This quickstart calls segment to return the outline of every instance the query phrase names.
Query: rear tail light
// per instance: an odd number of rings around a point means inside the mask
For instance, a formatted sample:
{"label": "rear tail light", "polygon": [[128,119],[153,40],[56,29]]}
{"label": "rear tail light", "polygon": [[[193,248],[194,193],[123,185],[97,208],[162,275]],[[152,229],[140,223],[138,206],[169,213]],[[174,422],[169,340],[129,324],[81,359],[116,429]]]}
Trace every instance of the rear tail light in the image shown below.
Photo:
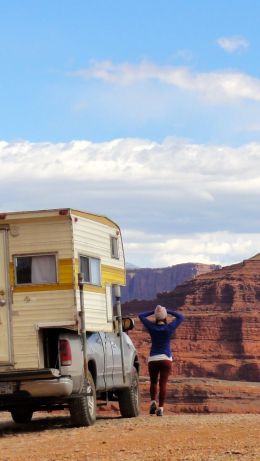
{"label": "rear tail light", "polygon": [[70,344],[68,340],[64,339],[60,339],[59,341],[59,345],[60,361],[61,366],[68,366],[72,364],[72,357]]}

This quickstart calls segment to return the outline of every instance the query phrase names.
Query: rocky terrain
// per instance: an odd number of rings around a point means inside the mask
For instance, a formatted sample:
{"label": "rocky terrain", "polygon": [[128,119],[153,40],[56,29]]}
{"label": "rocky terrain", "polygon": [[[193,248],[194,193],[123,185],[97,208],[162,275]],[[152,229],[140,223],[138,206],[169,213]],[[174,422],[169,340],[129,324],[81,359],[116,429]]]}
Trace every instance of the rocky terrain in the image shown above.
{"label": "rocky terrain", "polygon": [[212,265],[193,263],[186,263],[184,264],[179,264],[163,268],[135,268],[127,269],[126,278],[127,283],[125,287],[122,288],[122,302],[130,301],[135,299],[144,300],[144,299],[149,300],[155,298],[158,292],[170,291],[174,290],[176,286],[201,274],[207,273],[220,268],[220,266],[212,264]]}
{"label": "rocky terrain", "polygon": [[[219,380],[211,378],[192,378],[170,377],[167,387],[167,398],[165,406],[167,413],[229,413],[244,414],[248,413],[260,414],[260,383],[256,382],[237,381]],[[140,387],[142,399],[142,406],[148,411],[150,401],[149,392],[149,381],[147,377],[140,377]]]}
{"label": "rocky terrain", "polygon": [[[202,377],[260,382],[260,254],[256,256],[241,263],[223,268],[197,277],[178,286],[174,291],[158,294],[157,298],[150,301],[137,301],[123,304],[123,312],[135,315],[142,310],[152,309],[158,303],[183,312],[186,319],[176,332],[173,347],[175,358],[172,371],[175,376],[192,377]],[[143,369],[145,369],[145,360],[148,354],[150,341],[148,336],[145,332],[137,319],[136,326],[131,335],[140,355]]]}
{"label": "rocky terrain", "polygon": [[260,279],[260,257],[257,256],[240,264],[202,275],[179,286],[172,292],[159,294],[155,300],[124,304],[125,311],[136,315],[138,311],[154,307],[158,303],[183,311],[186,319],[177,331],[173,343],[174,356],[173,373],[168,384],[165,414],[162,418],[148,415],[149,401],[149,384],[146,359],[151,341],[137,319],[136,328],[130,333],[138,350],[141,363],[140,387],[141,393],[141,414],[138,418],[121,419],[116,402],[106,407],[99,407],[97,423],[89,428],[71,428],[69,416],[61,412],[47,416],[36,412],[30,425],[14,425],[8,413],[0,413],[0,461],[76,461],[108,461],[123,460],[144,461],[260,461],[260,381],[259,377]]}
{"label": "rocky terrain", "polygon": [[104,411],[99,417],[95,425],[88,428],[72,428],[68,418],[57,415],[47,417],[42,414],[36,414],[31,424],[27,426],[15,426],[10,420],[8,415],[0,414],[0,461],[71,461],[119,461],[123,460],[142,461],[146,460],[155,461],[260,461],[260,415],[183,415],[179,414],[171,415],[167,414],[161,418],[154,416],[149,416],[143,412],[139,418],[125,419],[120,418],[116,412],[105,415]]}
{"label": "rocky terrain", "polygon": [[243,262],[208,274],[203,274],[179,286],[172,292],[159,294],[153,301],[126,303],[124,309],[135,316],[140,310],[149,309],[160,303],[184,312],[186,319],[177,331],[173,343],[174,356],[173,373],[168,384],[165,414],[162,418],[148,415],[149,399],[149,384],[146,359],[151,341],[137,319],[136,328],[130,333],[139,353],[141,364],[140,386],[141,394],[141,414],[138,418],[124,419],[120,417],[117,403],[99,408],[96,425],[88,428],[72,428],[68,414],[61,412],[48,415],[36,412],[30,425],[14,425],[8,413],[0,413],[0,461],[76,461],[108,461],[123,460],[144,461],[260,461],[260,382],[259,369],[260,349],[259,344],[260,322],[260,255]]}

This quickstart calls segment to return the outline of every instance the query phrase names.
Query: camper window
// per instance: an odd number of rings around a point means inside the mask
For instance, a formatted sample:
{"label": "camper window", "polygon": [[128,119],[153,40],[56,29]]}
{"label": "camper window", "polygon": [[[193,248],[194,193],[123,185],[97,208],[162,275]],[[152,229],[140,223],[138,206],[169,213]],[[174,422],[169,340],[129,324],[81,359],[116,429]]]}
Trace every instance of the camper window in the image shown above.
{"label": "camper window", "polygon": [[16,284],[40,284],[57,283],[56,259],[55,255],[35,255],[33,256],[19,256],[15,257],[15,266]]}
{"label": "camper window", "polygon": [[119,258],[118,243],[118,239],[115,237],[111,236],[110,240],[111,242],[111,254],[112,258],[120,259]]}
{"label": "camper window", "polygon": [[97,258],[90,257],[84,256],[80,256],[80,272],[84,274],[84,282],[86,282],[95,285],[101,285],[100,268],[100,260]]}

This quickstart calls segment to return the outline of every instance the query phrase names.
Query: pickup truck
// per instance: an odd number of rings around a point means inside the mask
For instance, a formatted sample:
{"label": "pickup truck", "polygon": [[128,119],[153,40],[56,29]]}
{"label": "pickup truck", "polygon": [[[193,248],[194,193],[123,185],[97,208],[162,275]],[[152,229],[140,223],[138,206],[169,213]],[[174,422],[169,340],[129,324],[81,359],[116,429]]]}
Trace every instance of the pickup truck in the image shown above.
{"label": "pickup truck", "polygon": [[[136,350],[127,332],[133,328],[133,320],[125,317],[122,321],[123,331],[121,339],[118,333],[92,332],[86,332],[87,358],[87,370],[84,371],[84,364],[82,338],[74,331],[49,329],[46,335],[43,339],[44,353],[47,359],[45,368],[33,370],[28,369],[0,372],[0,411],[10,411],[15,423],[29,423],[35,411],[48,411],[69,409],[73,425],[78,427],[93,425],[96,419],[96,410],[98,403],[105,403],[109,401],[118,401],[121,415],[128,418],[134,417],[139,414],[140,399],[138,382],[139,364]],[[124,365],[122,369],[122,359],[120,339],[122,343],[124,356]]]}

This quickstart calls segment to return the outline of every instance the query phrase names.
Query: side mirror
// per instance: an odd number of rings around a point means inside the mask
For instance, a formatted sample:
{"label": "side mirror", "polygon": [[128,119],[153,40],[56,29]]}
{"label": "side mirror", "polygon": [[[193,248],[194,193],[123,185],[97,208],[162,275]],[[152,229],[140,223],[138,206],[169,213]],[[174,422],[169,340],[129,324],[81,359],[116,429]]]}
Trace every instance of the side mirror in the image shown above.
{"label": "side mirror", "polygon": [[134,320],[132,318],[126,317],[127,318],[122,318],[122,328],[124,332],[126,332],[133,329],[134,327]]}

